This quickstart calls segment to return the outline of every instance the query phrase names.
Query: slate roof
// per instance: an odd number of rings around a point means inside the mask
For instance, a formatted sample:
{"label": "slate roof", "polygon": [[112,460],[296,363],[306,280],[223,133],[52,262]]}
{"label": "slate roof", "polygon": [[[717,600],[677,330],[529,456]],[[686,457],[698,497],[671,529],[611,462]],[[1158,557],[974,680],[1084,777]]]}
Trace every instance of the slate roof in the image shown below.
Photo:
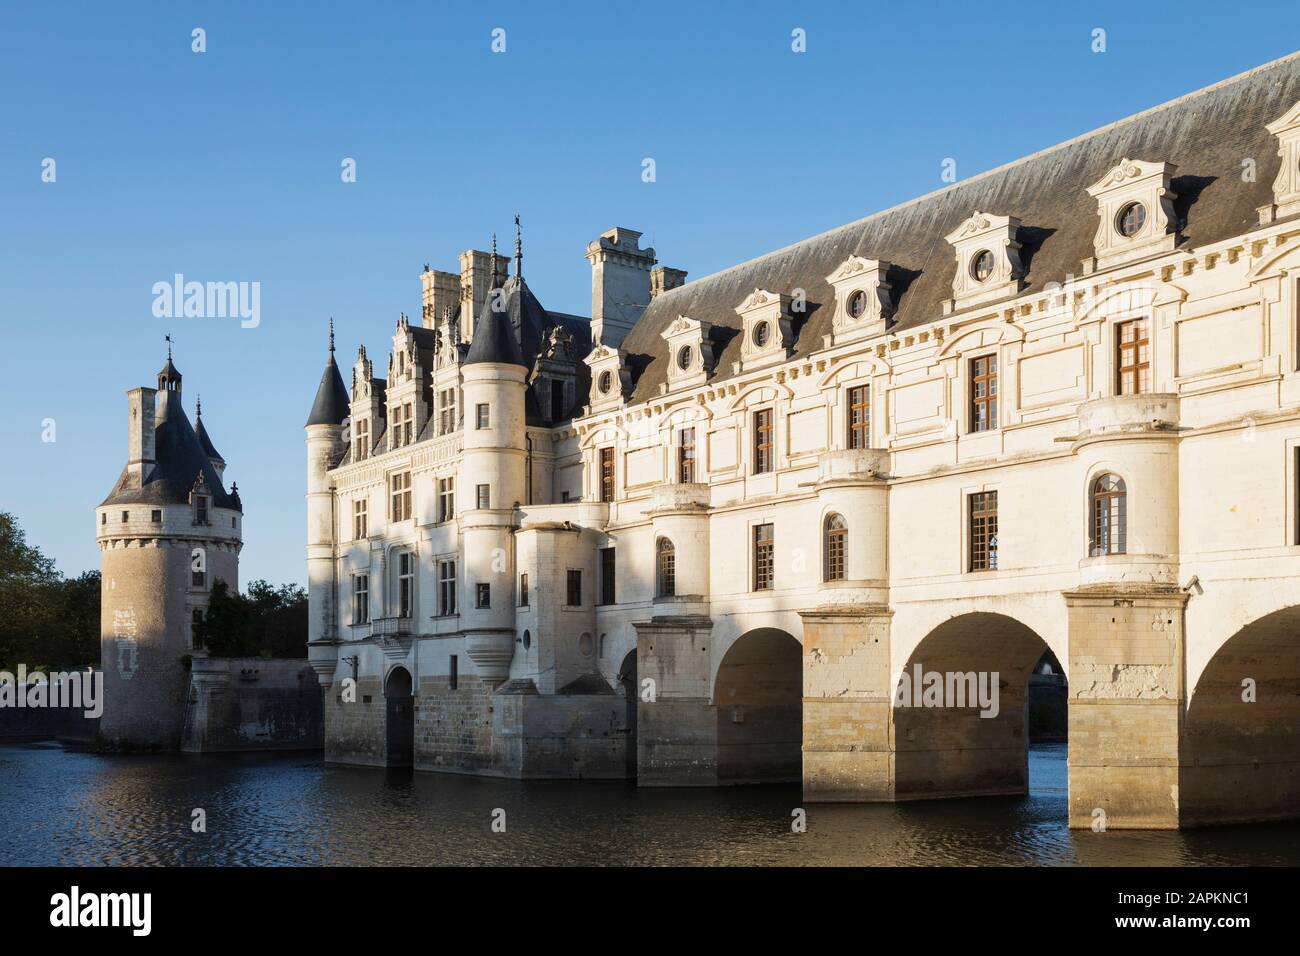
{"label": "slate roof", "polygon": [[201,413],[196,412],[196,434],[199,440],[201,446],[207,457],[221,461],[224,465],[224,459],[216,450],[202,421]]}
{"label": "slate roof", "polygon": [[[1277,139],[1264,128],[1300,100],[1300,53],[1277,61],[946,188],[658,295],[622,343],[634,370],[641,369],[630,401],[644,401],[656,395],[666,378],[667,346],[660,334],[680,315],[711,323],[720,354],[710,382],[732,378],[732,363],[740,357],[742,320],[734,309],[756,288],[788,293],[797,287],[806,290],[809,313],[796,326],[795,356],[806,356],[821,348],[823,336],[830,331],[833,293],[824,278],[852,254],[887,261],[898,308],[893,329],[901,332],[942,318],[941,302],[950,296],[957,261],[944,237],[975,211],[1018,217],[1027,266],[1026,294],[1080,273],[1082,260],[1093,255],[1098,207],[1085,190],[1122,159],[1169,162],[1177,165],[1173,182],[1185,249],[1228,239],[1258,225],[1257,208],[1272,201],[1271,185],[1278,170]],[[1242,159],[1253,158],[1257,164],[1253,182],[1242,181]]]}
{"label": "slate roof", "polygon": [[350,401],[331,349],[328,361],[321,380],[306,426],[323,424],[338,425],[349,415]]}
{"label": "slate roof", "polygon": [[[536,330],[545,313],[525,283],[512,277],[503,286],[499,297],[495,283],[489,293],[474,327],[472,340],[463,365],[491,363],[508,364],[528,368],[530,363],[525,362],[523,348],[528,348],[528,337],[537,334]],[[500,296],[505,296],[506,310],[498,311],[493,307],[498,304]],[[524,338],[522,345],[516,338],[515,330],[522,327]],[[536,349],[530,349],[530,354],[536,354]]]}
{"label": "slate roof", "polygon": [[113,490],[100,505],[135,504],[188,504],[190,491],[201,472],[214,507],[243,511],[238,497],[226,492],[202,443],[181,406],[179,393],[171,392],[166,400],[158,403],[159,415],[155,425],[155,463],[143,477],[143,482],[133,479],[128,468],[124,468]]}

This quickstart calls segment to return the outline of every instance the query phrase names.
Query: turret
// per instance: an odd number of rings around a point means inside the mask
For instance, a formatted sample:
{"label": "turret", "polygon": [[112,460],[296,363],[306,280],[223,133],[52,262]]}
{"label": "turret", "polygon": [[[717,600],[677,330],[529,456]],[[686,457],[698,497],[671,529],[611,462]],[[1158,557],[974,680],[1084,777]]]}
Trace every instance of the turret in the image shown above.
{"label": "turret", "polygon": [[201,398],[196,397],[196,418],[195,423],[196,433],[202,447],[218,476],[224,478],[225,461],[215,448],[201,419]]}
{"label": "turret", "polygon": [[205,617],[213,584],[223,580],[233,592],[238,589],[238,557],[242,544],[242,507],[237,494],[224,489],[220,457],[191,425],[181,405],[181,377],[169,353],[167,363],[157,376],[157,390],[144,387],[128,390],[128,461],[111,492],[96,510],[96,534],[101,553],[101,661],[105,682],[105,705],[98,733],[105,745],[127,749],[175,749],[180,745],[188,679],[185,656],[202,652],[194,626]]}
{"label": "turret", "polygon": [[509,289],[499,282],[494,237],[491,273],[494,277],[474,329],[473,339],[462,367],[464,406],[464,447],[458,484],[465,501],[459,512],[459,525],[464,547],[466,608],[462,616],[469,639],[467,652],[486,680],[502,680],[507,676],[515,639],[513,585],[514,579],[513,530],[516,506],[525,500],[525,397],[528,369],[511,323],[511,296],[523,295],[522,282],[516,278]]}
{"label": "turret", "polygon": [[334,494],[329,473],[342,457],[345,445],[343,424],[349,413],[348,395],[334,357],[334,332],[331,318],[328,360],[306,425],[307,471],[307,516],[308,530],[307,563],[309,609],[308,640],[309,660],[324,687],[332,684],[337,655],[337,628],[336,585],[334,567]]}

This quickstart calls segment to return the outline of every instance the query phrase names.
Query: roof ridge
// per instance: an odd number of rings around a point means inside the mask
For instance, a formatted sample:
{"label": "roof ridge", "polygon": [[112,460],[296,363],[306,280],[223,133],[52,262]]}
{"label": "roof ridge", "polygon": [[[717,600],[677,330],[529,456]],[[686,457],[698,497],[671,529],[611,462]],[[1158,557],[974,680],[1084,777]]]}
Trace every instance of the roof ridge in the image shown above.
{"label": "roof ridge", "polygon": [[1161,103],[982,172],[826,230],[711,273],[659,294],[659,298],[667,298],[680,291],[753,264],[762,260],[788,252],[806,244],[937,197],[955,189],[987,178],[1170,108],[1300,58],[1300,50]]}

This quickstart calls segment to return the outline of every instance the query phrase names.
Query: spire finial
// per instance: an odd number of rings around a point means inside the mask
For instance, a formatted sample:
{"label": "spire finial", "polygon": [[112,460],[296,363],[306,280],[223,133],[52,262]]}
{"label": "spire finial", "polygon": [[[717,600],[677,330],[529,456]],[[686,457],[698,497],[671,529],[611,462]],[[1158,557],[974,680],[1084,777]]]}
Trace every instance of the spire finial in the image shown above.
{"label": "spire finial", "polygon": [[514,218],[516,230],[515,245],[515,275],[518,280],[522,280],[522,254],[521,223],[520,216],[517,212]]}
{"label": "spire finial", "polygon": [[497,288],[498,268],[497,240],[495,232],[493,231],[491,245],[490,288],[494,289]]}
{"label": "spire finial", "polygon": [[201,417],[201,395],[196,394],[196,419]]}
{"label": "spire finial", "polygon": [[170,334],[165,335],[165,339],[168,344],[168,361],[170,362],[172,359],[172,339]]}
{"label": "spire finial", "polygon": [[329,320],[329,351],[332,358],[335,351],[335,344],[334,327],[332,315]]}

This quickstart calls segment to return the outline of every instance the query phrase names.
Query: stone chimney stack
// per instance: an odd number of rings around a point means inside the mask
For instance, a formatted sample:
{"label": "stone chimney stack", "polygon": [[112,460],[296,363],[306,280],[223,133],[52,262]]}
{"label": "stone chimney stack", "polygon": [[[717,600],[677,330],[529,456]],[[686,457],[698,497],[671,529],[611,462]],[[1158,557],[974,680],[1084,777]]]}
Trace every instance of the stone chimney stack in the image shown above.
{"label": "stone chimney stack", "polygon": [[156,388],[140,387],[128,391],[128,413],[129,423],[128,446],[128,469],[133,478],[142,484],[144,477],[155,462],[155,404]]}
{"label": "stone chimney stack", "polygon": [[592,341],[617,349],[651,300],[650,271],[656,262],[654,248],[639,248],[640,232],[621,227],[615,227],[606,231],[587,246],[586,255],[592,266]]}
{"label": "stone chimney stack", "polygon": [[659,295],[672,289],[678,288],[684,284],[687,275],[687,271],[666,267],[659,267],[652,270],[650,274],[650,296],[652,300]]}
{"label": "stone chimney stack", "polygon": [[422,290],[422,326],[432,329],[448,307],[454,312],[461,295],[460,278],[457,274],[427,269],[421,274]]}
{"label": "stone chimney stack", "polygon": [[472,341],[474,323],[481,312],[491,285],[491,253],[474,250],[468,250],[459,254],[460,272],[459,280],[460,288],[460,304],[461,308],[459,329],[462,341]]}

